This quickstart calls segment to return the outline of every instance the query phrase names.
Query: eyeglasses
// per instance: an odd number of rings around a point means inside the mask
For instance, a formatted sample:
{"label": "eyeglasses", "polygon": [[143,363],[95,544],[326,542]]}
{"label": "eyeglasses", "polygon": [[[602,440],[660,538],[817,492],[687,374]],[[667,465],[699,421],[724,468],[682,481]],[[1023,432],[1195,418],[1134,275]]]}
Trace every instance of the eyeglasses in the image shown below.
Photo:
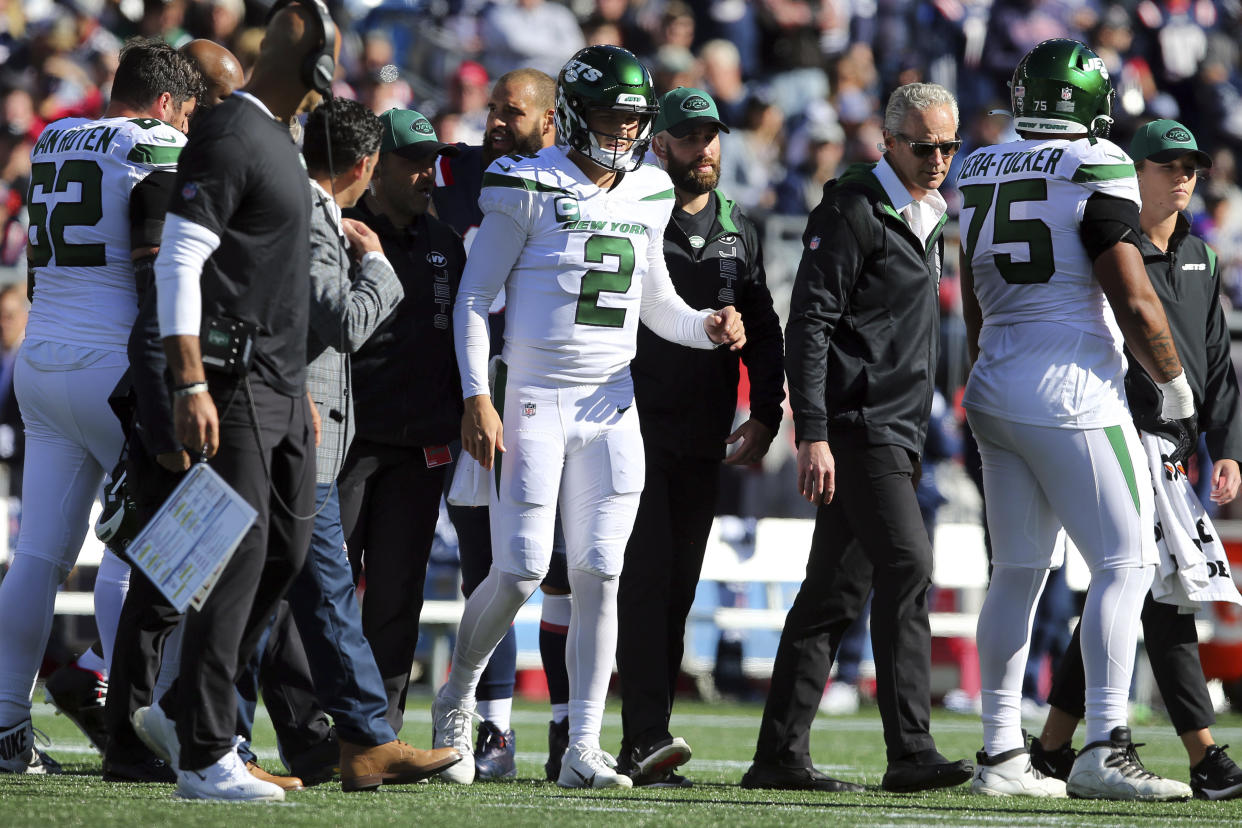
{"label": "eyeglasses", "polygon": [[900,132],[892,133],[909,146],[912,152],[917,158],[927,159],[938,149],[943,157],[948,158],[956,154],[961,147],[962,143],[960,139],[938,143],[912,140]]}

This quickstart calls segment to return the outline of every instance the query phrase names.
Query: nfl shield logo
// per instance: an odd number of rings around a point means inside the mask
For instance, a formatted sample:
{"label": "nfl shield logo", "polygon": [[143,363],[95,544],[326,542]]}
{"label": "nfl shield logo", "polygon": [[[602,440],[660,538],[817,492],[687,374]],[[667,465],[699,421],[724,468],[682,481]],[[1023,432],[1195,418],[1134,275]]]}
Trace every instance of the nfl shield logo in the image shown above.
{"label": "nfl shield logo", "polygon": [[533,417],[536,412],[536,403],[527,401],[522,403],[522,417]]}
{"label": "nfl shield logo", "polygon": [[809,245],[809,249],[813,251],[818,250],[821,240],[820,236],[815,236],[810,239]]}
{"label": "nfl shield logo", "polygon": [[1070,87],[1063,87],[1061,91],[1061,99],[1067,101],[1072,99],[1073,95],[1073,89]]}

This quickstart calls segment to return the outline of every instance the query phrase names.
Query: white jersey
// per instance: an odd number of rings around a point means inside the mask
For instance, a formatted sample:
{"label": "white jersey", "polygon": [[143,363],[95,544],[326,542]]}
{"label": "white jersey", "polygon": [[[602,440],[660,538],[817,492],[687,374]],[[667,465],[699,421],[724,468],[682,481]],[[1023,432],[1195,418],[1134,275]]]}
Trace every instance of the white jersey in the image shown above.
{"label": "white jersey", "polygon": [[1126,369],[1120,333],[1079,234],[1087,200],[1096,192],[1139,203],[1138,184],[1130,157],[1109,140],[1021,140],[979,149],[964,160],[957,184],[964,197],[960,220],[983,322],[979,340],[979,356],[967,384],[963,405],[1015,422],[1080,429],[1106,427],[1130,420],[1122,384]]}
{"label": "white jersey", "polygon": [[180,131],[156,119],[104,118],[100,119],[66,118],[47,125],[33,148],[28,208],[30,217],[28,258],[34,270],[35,289],[26,338],[124,352],[138,307],[131,257],[129,204],[132,188],[155,170],[175,171],[177,158],[187,139]]}
{"label": "white jersey", "polygon": [[617,187],[605,191],[589,180],[560,147],[550,147],[531,157],[503,156],[485,171],[479,204],[485,215],[462,278],[456,321],[465,396],[486,392],[485,377],[471,351],[478,352],[478,343],[462,345],[473,308],[486,312],[502,283],[506,292],[504,358],[511,371],[560,383],[600,384],[627,374],[635,351],[639,316],[662,336],[702,347],[712,347],[701,326],[706,312],[692,312],[674,293],[664,261],[663,238],[675,200],[669,175],[651,165],[626,173]]}

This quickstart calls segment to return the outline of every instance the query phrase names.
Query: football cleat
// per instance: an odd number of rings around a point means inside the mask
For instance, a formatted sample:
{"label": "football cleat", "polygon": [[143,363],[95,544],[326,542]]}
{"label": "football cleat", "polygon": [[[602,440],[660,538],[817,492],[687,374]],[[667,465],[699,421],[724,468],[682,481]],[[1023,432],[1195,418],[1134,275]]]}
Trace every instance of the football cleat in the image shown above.
{"label": "football cleat", "polygon": [[471,784],[475,779],[476,771],[471,739],[475,714],[473,704],[469,707],[459,707],[460,701],[455,702],[446,697],[446,684],[437,694],[432,708],[433,730],[433,748],[455,748],[462,757],[461,761],[441,771],[437,776],[444,781],[459,784]]}
{"label": "football cleat", "polygon": [[168,718],[157,702],[148,707],[140,707],[131,714],[131,720],[135,733],[149,749],[175,769],[179,766],[179,739],[174,721]]}
{"label": "football cleat", "polygon": [[992,796],[1020,796],[1042,798],[1067,798],[1065,782],[1045,775],[1033,767],[1030,756],[1025,748],[1017,748],[990,758],[983,750],[977,753],[974,773],[970,785],[971,794]]}
{"label": "football cleat", "polygon": [[80,667],[74,662],[58,668],[45,682],[45,699],[70,720],[85,734],[91,743],[101,754],[106,751],[107,739],[107,729],[104,717],[104,709],[107,696],[108,682],[100,673]]}
{"label": "football cleat", "polygon": [[516,760],[516,746],[514,730],[510,729],[502,733],[494,723],[485,720],[480,725],[474,755],[476,780],[496,780],[517,778]]}
{"label": "football cleat", "polygon": [[633,784],[630,778],[618,772],[616,760],[601,749],[579,742],[570,746],[565,753],[557,783],[560,787],[573,788],[605,789],[610,788],[630,788]]}
{"label": "football cleat", "polygon": [[63,773],[61,765],[45,753],[35,744],[36,732],[46,744],[50,745],[50,741],[41,732],[34,730],[30,718],[24,721],[10,726],[0,726],[0,773],[43,775],[54,775]]}
{"label": "football cleat", "polygon": [[1192,795],[1192,789],[1183,783],[1161,777],[1147,770],[1139,759],[1128,726],[1118,726],[1111,731],[1109,740],[1096,741],[1085,746],[1075,761],[1067,783],[1067,791],[1070,797],[1078,798],[1126,801],[1173,801],[1189,799]]}
{"label": "football cleat", "polygon": [[548,732],[549,757],[545,765],[545,775],[547,781],[554,782],[559,779],[560,771],[563,757],[568,747],[569,735],[568,717],[558,722],[550,720]]}
{"label": "football cleat", "polygon": [[1242,796],[1242,770],[1225,752],[1228,745],[1220,746],[1212,745],[1207,748],[1204,759],[1190,769],[1191,787],[1195,797],[1200,799],[1217,800],[1231,799]]}

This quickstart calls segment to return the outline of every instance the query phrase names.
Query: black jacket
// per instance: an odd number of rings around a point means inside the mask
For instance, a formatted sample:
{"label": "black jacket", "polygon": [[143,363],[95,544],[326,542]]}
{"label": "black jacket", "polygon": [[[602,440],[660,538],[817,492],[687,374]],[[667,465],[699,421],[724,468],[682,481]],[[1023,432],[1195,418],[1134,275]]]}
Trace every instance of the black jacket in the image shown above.
{"label": "black jacket", "polygon": [[[733,304],[742,314],[748,342],[739,353],[749,374],[751,415],[775,432],[779,429],[784,398],[782,361],[783,345],[780,323],[767,287],[758,230],[739,207],[716,191],[717,212],[710,235],[701,249],[693,248],[685,232],[672,220],[664,232],[664,255],[675,291],[694,309],[717,309]],[[725,456],[725,438],[730,434],[737,401],[739,354],[725,348],[710,350],[692,349],[664,340],[640,324],[636,354],[631,367],[644,441],[679,454],[716,460]]]}
{"label": "black jacket", "polygon": [[[1239,386],[1230,357],[1230,337],[1223,309],[1220,303],[1221,280],[1217,256],[1200,238],[1189,234],[1189,224],[1183,216],[1179,216],[1166,252],[1159,250],[1144,233],[1140,246],[1148,276],[1165,309],[1178,353],[1193,393],[1201,431],[1205,434],[1208,450],[1213,460],[1230,459],[1242,462],[1242,420],[1239,416]],[[1140,429],[1158,419],[1161,407],[1161,395],[1153,380],[1127,350],[1128,370],[1125,380],[1128,401],[1136,423]]]}
{"label": "black jacket", "polygon": [[405,229],[397,229],[386,217],[371,212],[364,199],[343,215],[362,221],[378,234],[385,254],[396,272],[406,294],[394,311],[351,358],[354,401],[357,420],[356,439],[408,447],[447,445],[460,436],[462,399],[451,326],[452,309],[466,257],[461,239],[447,224],[427,214]]}
{"label": "black jacket", "polygon": [[794,285],[786,334],[786,365],[797,440],[820,441],[839,430],[862,431],[870,445],[896,445],[921,455],[929,417],[938,347],[938,285],[943,255],[943,218],[932,233],[926,248],[891,204],[873,170],[875,164],[857,164],[825,185],[822,201],[809,218],[803,239],[804,250]]}

